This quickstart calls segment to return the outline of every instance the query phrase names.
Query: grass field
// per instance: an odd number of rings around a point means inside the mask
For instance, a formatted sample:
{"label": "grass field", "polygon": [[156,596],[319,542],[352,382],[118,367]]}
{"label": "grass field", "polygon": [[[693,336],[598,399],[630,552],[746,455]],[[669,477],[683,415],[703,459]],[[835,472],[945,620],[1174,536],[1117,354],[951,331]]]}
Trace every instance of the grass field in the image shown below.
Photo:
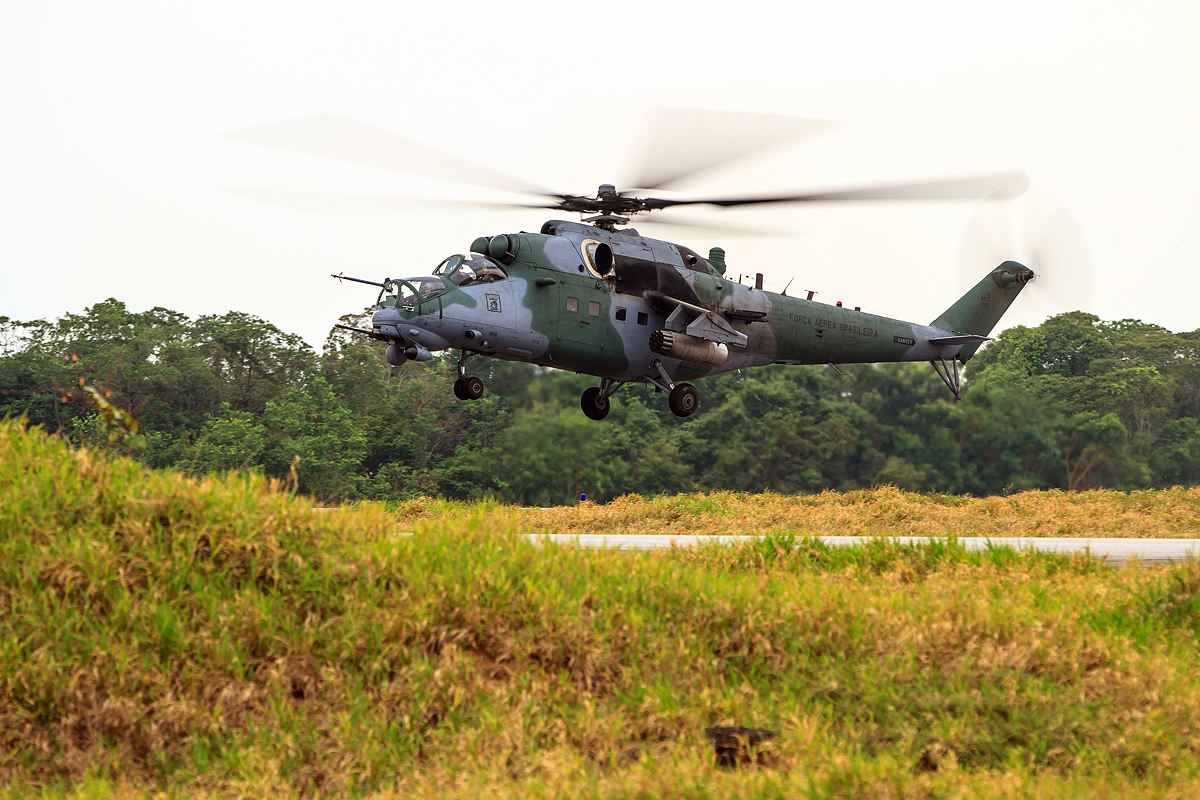
{"label": "grass field", "polygon": [[[1200,565],[1118,571],[1091,560],[1002,550],[970,554],[955,546],[826,548],[793,536],[806,533],[1053,533],[1049,520],[1082,534],[1185,533],[1197,502],[1195,491],[1024,495],[991,500],[931,499],[887,490],[809,498],[697,496],[547,511],[423,502],[319,512],[256,477],[237,476],[196,481],[79,451],[10,422],[0,430],[0,796],[73,797],[177,796],[614,797],[1190,797],[1200,792]],[[780,535],[754,545],[636,554],[530,545],[519,532],[587,528],[594,532],[774,532]],[[779,733],[743,768],[720,768],[702,731],[714,725],[764,726]]]}

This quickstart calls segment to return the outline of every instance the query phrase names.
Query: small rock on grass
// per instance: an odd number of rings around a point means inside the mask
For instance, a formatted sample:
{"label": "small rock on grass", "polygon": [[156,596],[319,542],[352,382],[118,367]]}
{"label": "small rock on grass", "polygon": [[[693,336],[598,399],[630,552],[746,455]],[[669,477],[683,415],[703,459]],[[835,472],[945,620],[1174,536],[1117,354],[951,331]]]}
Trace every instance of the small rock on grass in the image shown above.
{"label": "small rock on grass", "polygon": [[752,759],[760,765],[767,765],[770,753],[759,747],[777,736],[776,732],[766,729],[751,728],[736,726],[724,726],[705,729],[705,737],[714,743],[717,765],[724,767],[731,767],[750,764]]}

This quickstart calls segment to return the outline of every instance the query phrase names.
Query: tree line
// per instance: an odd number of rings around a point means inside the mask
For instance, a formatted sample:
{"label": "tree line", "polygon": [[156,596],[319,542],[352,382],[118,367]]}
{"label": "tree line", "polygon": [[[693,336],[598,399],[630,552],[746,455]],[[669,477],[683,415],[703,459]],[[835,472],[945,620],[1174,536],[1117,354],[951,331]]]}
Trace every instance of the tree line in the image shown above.
{"label": "tree line", "polygon": [[[83,446],[124,448],[148,465],[194,473],[252,469],[293,481],[298,489],[327,500],[403,499],[424,495],[544,505],[573,502],[581,491],[600,501],[621,495],[716,490],[793,493],[846,490],[884,484],[937,493],[988,495],[1035,488],[1146,488],[1200,483],[1200,331],[1178,334],[1138,320],[1105,321],[1084,312],[1065,312],[1033,328],[1018,326],[1001,333],[968,364],[962,402],[954,402],[928,364],[855,365],[840,376],[830,368],[771,366],[702,380],[700,410],[687,420],[674,417],[650,387],[626,386],[616,395],[610,416],[600,424],[583,417],[577,398],[595,379],[479,357],[468,363],[488,384],[482,400],[459,402],[452,393],[456,355],[392,368],[382,357],[383,345],[334,328],[320,352],[264,320],[240,312],[194,318],[160,307],[137,313],[112,299],[55,320],[17,321],[0,316],[0,416],[22,416]],[[106,439],[101,411],[79,388],[96,387],[113,407],[136,417],[138,436],[113,443]],[[344,324],[363,324],[362,315],[343,317]]]}

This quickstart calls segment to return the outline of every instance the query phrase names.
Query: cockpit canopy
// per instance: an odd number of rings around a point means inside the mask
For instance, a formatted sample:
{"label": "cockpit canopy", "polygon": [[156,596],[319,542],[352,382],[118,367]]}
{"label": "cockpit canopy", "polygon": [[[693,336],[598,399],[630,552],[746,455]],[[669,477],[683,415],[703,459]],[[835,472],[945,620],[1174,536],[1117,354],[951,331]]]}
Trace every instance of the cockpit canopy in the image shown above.
{"label": "cockpit canopy", "polygon": [[418,298],[422,300],[431,299],[446,291],[446,284],[439,278],[430,276],[388,281],[384,286],[377,301],[377,305],[387,307],[395,307],[414,308],[417,304]]}
{"label": "cockpit canopy", "polygon": [[433,275],[397,280],[389,280],[384,286],[377,300],[377,306],[415,308],[420,301],[431,299],[446,291],[449,285],[461,288],[477,284],[503,280],[508,277],[502,267],[487,257],[476,253],[458,254],[447,258],[433,271]]}
{"label": "cockpit canopy", "polygon": [[460,288],[479,283],[488,283],[509,277],[501,266],[487,257],[477,253],[455,254],[447,258],[434,270],[433,274],[448,279]]}

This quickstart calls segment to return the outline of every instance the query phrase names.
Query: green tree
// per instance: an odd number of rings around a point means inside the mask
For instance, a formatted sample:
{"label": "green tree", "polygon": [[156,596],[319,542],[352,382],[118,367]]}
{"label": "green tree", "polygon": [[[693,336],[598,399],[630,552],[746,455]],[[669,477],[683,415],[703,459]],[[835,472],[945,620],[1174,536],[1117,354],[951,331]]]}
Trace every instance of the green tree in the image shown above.
{"label": "green tree", "polygon": [[291,388],[281,400],[268,400],[263,416],[266,432],[264,462],[268,473],[280,477],[286,476],[295,456],[301,458],[297,468],[299,491],[327,500],[336,500],[356,497],[359,480],[358,470],[367,450],[367,435],[353,415],[338,399],[325,379],[317,376],[306,386]]}
{"label": "green tree", "polygon": [[1150,467],[1155,485],[1161,487],[1197,485],[1200,481],[1200,422],[1190,416],[1167,423],[1150,455]]}
{"label": "green tree", "polygon": [[996,365],[1001,365],[1010,370],[1027,375],[1059,375],[1067,377],[1076,377],[1088,374],[1096,363],[1112,357],[1114,353],[1113,345],[1106,337],[1106,330],[1095,315],[1076,311],[1051,317],[1036,329],[1019,326],[1004,331],[996,337],[996,341],[983,349],[973,361],[973,371],[977,373]]}
{"label": "green tree", "polygon": [[1057,431],[1065,475],[1065,488],[1070,491],[1123,481],[1130,478],[1136,482],[1144,476],[1136,475],[1136,469],[1125,457],[1127,431],[1115,414],[1100,415],[1094,412],[1086,412],[1065,418],[1059,423]]}
{"label": "green tree", "polygon": [[625,442],[619,431],[596,424],[586,418],[574,407],[539,403],[529,408],[515,411],[510,425],[504,430],[497,462],[504,476],[508,496],[517,503],[537,505],[573,503],[581,492],[595,499],[609,498],[621,492],[630,467],[621,457]]}
{"label": "green tree", "polygon": [[200,475],[212,472],[253,469],[261,466],[266,443],[266,427],[250,412],[232,410],[228,404],[224,404],[221,416],[210,416],[190,450],[183,464],[188,471]]}
{"label": "green tree", "polygon": [[255,316],[239,312],[230,312],[219,316],[202,316],[195,321],[191,343],[221,387],[220,402],[228,403],[233,410],[262,413],[269,402],[281,396],[291,388],[305,382],[315,365],[316,358],[311,348],[301,337],[283,332],[273,325]]}

